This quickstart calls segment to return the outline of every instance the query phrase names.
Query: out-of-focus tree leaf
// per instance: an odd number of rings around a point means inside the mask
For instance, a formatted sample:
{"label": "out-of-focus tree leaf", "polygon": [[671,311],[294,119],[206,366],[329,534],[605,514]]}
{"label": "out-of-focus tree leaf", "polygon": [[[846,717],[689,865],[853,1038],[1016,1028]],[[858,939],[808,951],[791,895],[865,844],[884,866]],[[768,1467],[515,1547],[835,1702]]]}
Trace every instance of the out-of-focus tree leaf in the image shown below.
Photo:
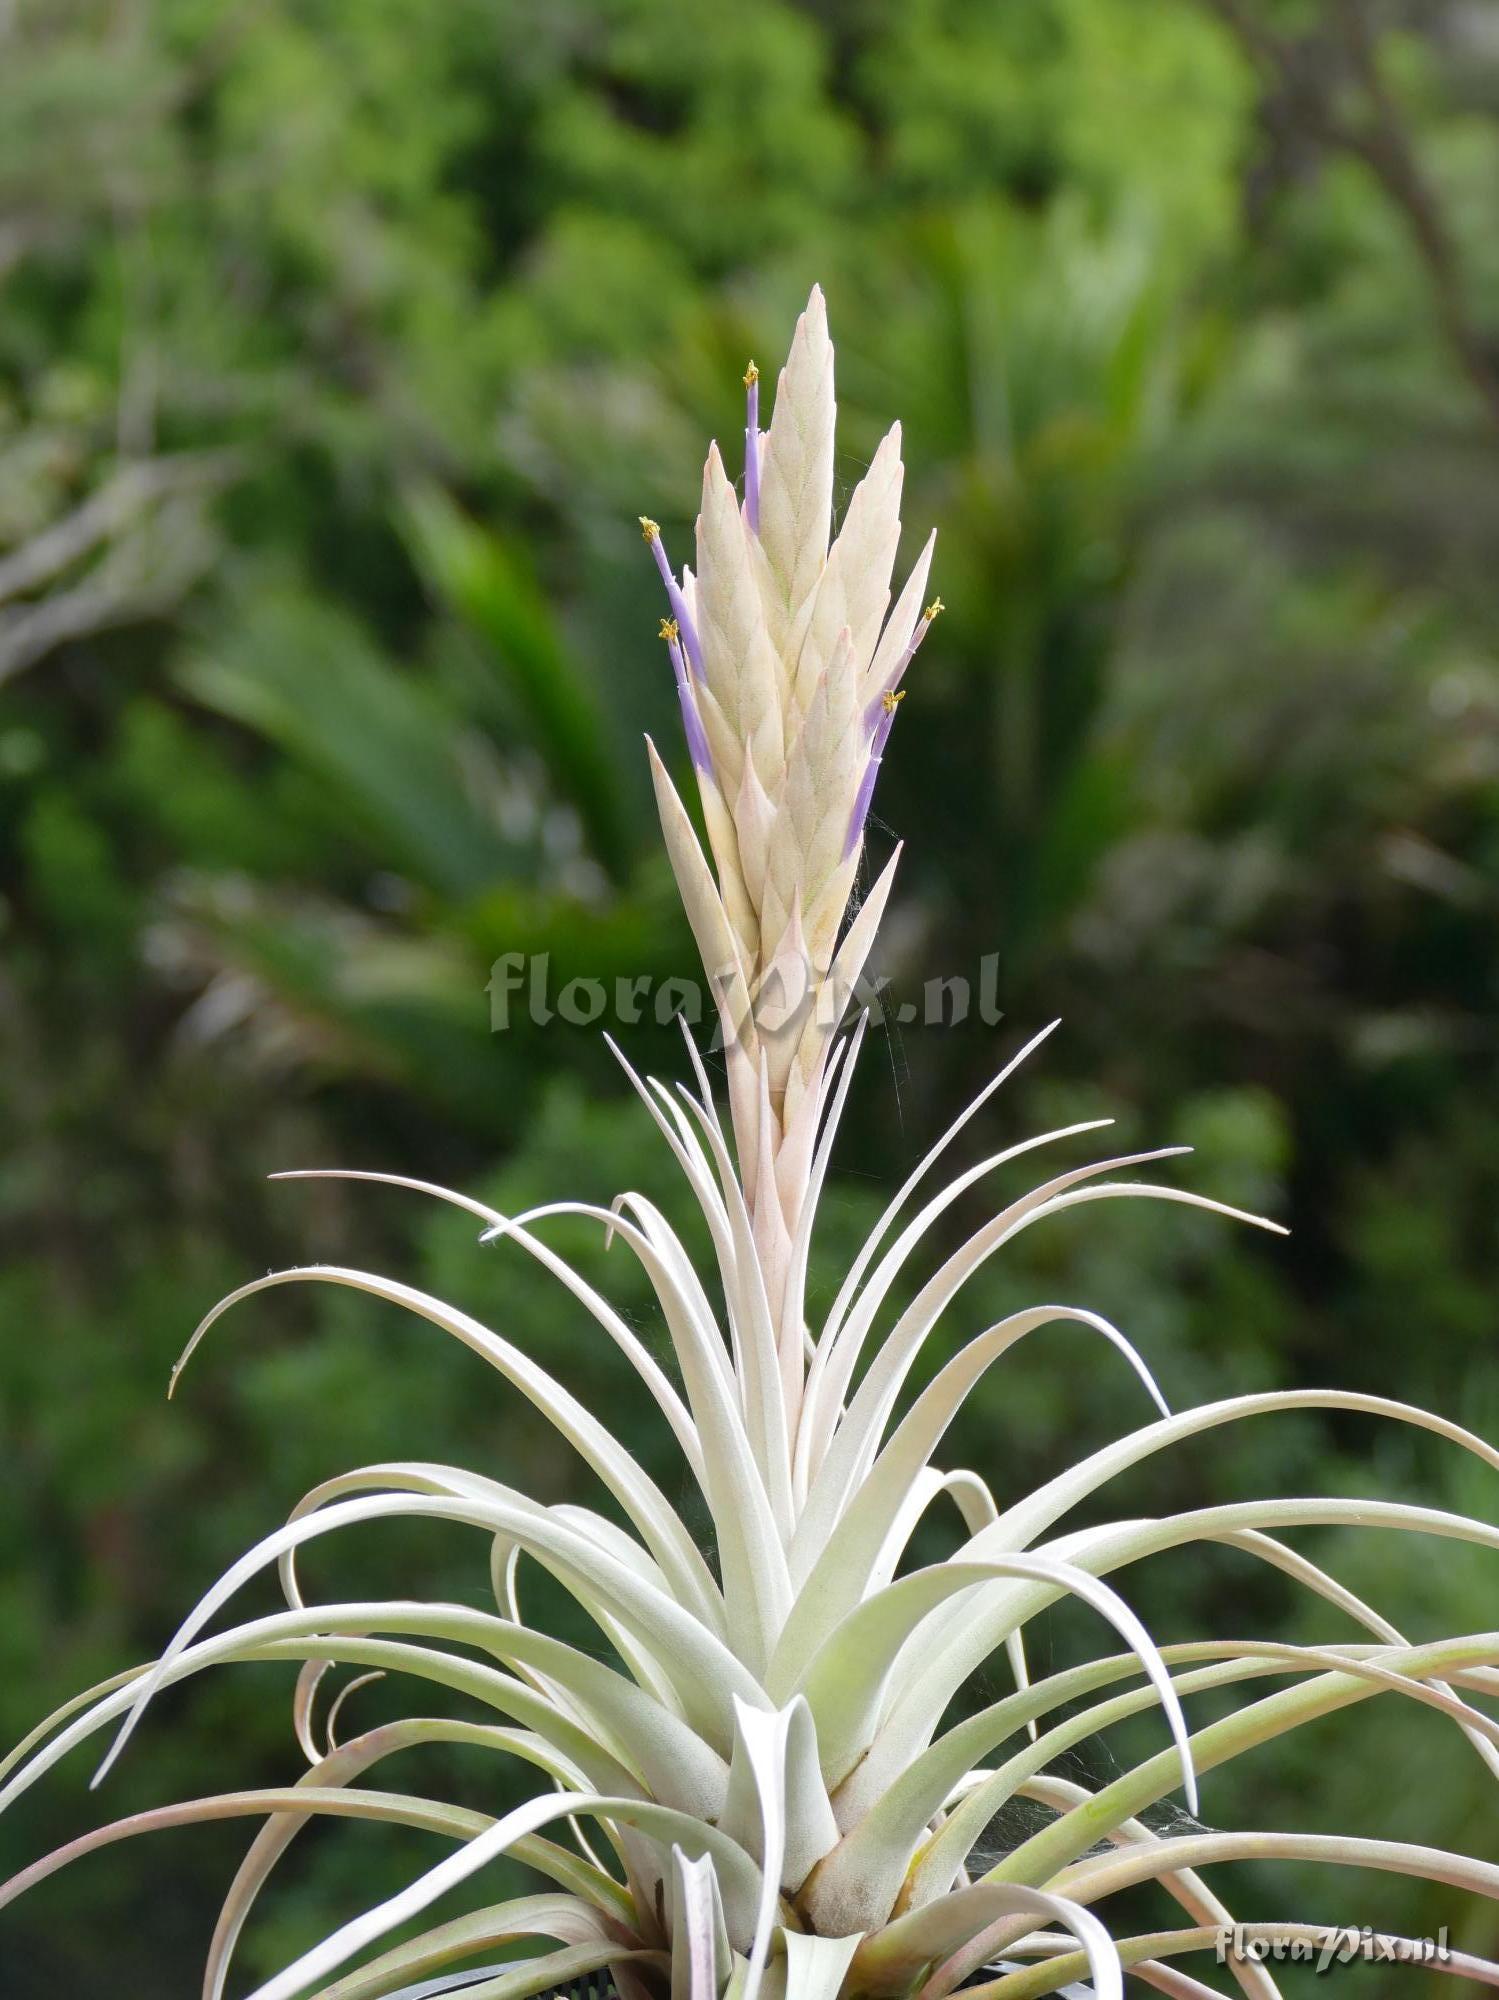
{"label": "out-of-focus tree leaf", "polygon": [[613,880],[624,881],[635,841],[625,819],[618,756],[580,663],[572,656],[558,628],[555,611],[548,605],[519,551],[470,519],[439,488],[424,486],[407,492],[404,510],[409,545],[432,592],[475,634],[514,695],[530,742],[541,755],[557,793],[571,804],[585,829],[590,851]]}
{"label": "out-of-focus tree leaf", "polygon": [[200,702],[260,732],[335,790],[339,809],[365,833],[370,856],[409,872],[416,883],[442,897],[466,896],[530,865],[537,839],[534,812],[510,796],[517,790],[497,748],[465,718],[452,714],[431,682],[382,658],[349,617],[305,594],[271,593],[248,607],[244,622],[181,667],[181,682]]}

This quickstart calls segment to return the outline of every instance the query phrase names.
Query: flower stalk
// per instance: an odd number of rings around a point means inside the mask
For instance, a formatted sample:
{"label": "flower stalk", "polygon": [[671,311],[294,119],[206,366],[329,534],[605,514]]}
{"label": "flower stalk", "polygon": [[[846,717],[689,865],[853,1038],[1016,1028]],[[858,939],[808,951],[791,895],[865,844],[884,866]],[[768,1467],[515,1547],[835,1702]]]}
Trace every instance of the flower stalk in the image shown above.
{"label": "flower stalk", "polygon": [[[759,369],[747,367],[744,500],[739,502],[715,447],[709,453],[696,532],[697,571],[675,581],[655,522],[641,523],[683,633],[701,632],[702,680],[682,712],[709,840],[711,871],[659,762],[655,767],[668,846],[689,909],[699,904],[699,939],[719,1003],[736,1152],[786,1388],[793,1452],[806,1333],[796,1233],[808,1209],[817,1129],[826,1104],[829,1053],[874,932],[872,921],[839,945],[858,868],[867,815],[902,676],[939,606],[914,619],[932,556],[929,541],[898,604],[890,610],[891,577],[901,530],[900,430],[892,426],[833,535],[833,359],[822,294],[815,290],[796,330],[766,432],[760,430]],[[876,913],[890,889],[888,870],[875,892]]]}

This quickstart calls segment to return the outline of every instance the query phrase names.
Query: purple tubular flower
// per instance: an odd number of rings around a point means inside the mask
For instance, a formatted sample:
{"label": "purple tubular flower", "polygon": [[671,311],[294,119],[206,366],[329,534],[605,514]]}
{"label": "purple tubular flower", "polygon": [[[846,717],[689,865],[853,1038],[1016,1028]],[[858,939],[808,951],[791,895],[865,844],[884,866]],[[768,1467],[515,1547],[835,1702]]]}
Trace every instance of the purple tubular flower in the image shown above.
{"label": "purple tubular flower", "polygon": [[659,634],[667,643],[678,691],[685,737],[694,767],[701,773],[711,777],[713,773],[711,754],[689,681],[677,624],[675,620],[662,620]]}
{"label": "purple tubular flower", "polygon": [[873,707],[877,713],[868,760],[856,795],[842,858],[846,861],[855,851],[862,837],[885,747],[892,728],[896,710],[903,696],[892,691],[882,696]]}
{"label": "purple tubular flower", "polygon": [[906,670],[935,618],[944,609],[939,596],[933,600],[918,620],[908,643],[892,671],[884,687],[868,706],[865,716],[866,728],[875,732],[878,728],[881,711],[895,695]]}
{"label": "purple tubular flower", "polygon": [[744,379],[747,393],[747,407],[745,437],[745,517],[750,530],[758,535],[760,495],[760,460],[759,401],[759,373],[755,362],[750,360]]}
{"label": "purple tubular flower", "polygon": [[666,590],[673,619],[678,626],[687,657],[697,678],[706,679],[702,651],[695,625],[667,558],[659,525],[648,517],[640,517],[642,533],[651,550]]}

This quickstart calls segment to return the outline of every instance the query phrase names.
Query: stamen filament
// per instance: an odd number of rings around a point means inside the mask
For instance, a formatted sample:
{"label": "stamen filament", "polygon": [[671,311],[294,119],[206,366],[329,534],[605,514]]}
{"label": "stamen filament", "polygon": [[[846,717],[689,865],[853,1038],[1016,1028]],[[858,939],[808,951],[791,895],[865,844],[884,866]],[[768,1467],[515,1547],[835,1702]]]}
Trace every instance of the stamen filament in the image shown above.
{"label": "stamen filament", "polygon": [[695,675],[699,680],[706,679],[701,646],[695,625],[666,554],[659,524],[648,517],[641,516],[640,521],[643,536],[651,550],[666,590],[673,618],[678,624],[683,645]]}
{"label": "stamen filament", "polygon": [[853,854],[862,837],[885,748],[899,703],[904,699],[904,693],[891,690],[881,696],[873,706],[876,717],[869,758],[856,795],[843,855],[845,861]]}
{"label": "stamen filament", "polygon": [[693,765],[701,774],[713,777],[713,767],[711,753],[692,691],[682,647],[678,622],[674,619],[662,619],[658,634],[667,644],[678,692],[685,737]]}
{"label": "stamen filament", "polygon": [[935,597],[918,620],[908,643],[888,678],[885,686],[869,705],[865,715],[865,727],[872,732],[878,728],[881,707],[894,695],[911,661],[926,635],[932,623],[945,607],[940,597]]}
{"label": "stamen filament", "polygon": [[745,493],[744,510],[747,526],[758,535],[760,492],[759,370],[751,358],[744,379],[747,395],[747,406],[745,436]]}

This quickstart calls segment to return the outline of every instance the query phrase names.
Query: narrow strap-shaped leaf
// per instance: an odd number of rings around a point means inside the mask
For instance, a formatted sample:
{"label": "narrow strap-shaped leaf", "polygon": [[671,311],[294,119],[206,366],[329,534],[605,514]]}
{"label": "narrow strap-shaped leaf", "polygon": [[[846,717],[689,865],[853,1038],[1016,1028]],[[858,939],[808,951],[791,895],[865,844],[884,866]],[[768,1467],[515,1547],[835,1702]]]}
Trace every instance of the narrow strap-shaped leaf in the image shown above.
{"label": "narrow strap-shaped leaf", "polygon": [[[505,1232],[563,1281],[584,1304],[625,1355],[665,1415],[690,1465],[696,1466],[700,1460],[695,1431],[677,1393],[653,1357],[621,1317],[571,1266],[514,1224]],[[270,1176],[273,1180],[334,1179],[390,1185],[426,1194],[465,1211],[493,1227],[505,1226],[506,1218],[489,1205],[477,1199],[424,1180],[375,1171],[332,1169],[287,1170]]]}
{"label": "narrow strap-shaped leaf", "polygon": [[[1170,1788],[1159,1759],[1150,1759],[1113,1781],[1092,1798],[1023,1843],[990,1871],[995,1880],[1049,1880],[1078,1861],[1112,1827],[1143,1812]],[[1206,1726],[1194,1735],[1194,1754],[1205,1771],[1312,1719],[1370,1697],[1382,1685],[1377,1675],[1360,1674],[1350,1665],[1266,1697]],[[1410,1650],[1399,1664],[1412,1681],[1440,1676],[1469,1659],[1491,1663],[1499,1646],[1494,1633]],[[1195,1867],[1199,1863],[1188,1857],[1181,1865]],[[1436,1692],[1427,1688],[1425,1698],[1434,1698]]]}
{"label": "narrow strap-shaped leaf", "polygon": [[716,1621],[715,1590],[703,1559],[655,1482],[582,1403],[517,1348],[468,1315],[415,1288],[361,1271],[326,1264],[270,1273],[237,1289],[216,1305],[194,1333],[177,1364],[173,1381],[211,1326],[234,1305],[258,1293],[287,1283],[320,1282],[357,1290],[405,1308],[450,1333],[491,1362],[541,1410],[603,1480],[652,1549],[683,1604],[712,1626]]}
{"label": "narrow strap-shaped leaf", "polygon": [[[856,1911],[867,1923],[929,1901],[950,1883],[995,1813],[1016,1794],[1031,1791],[1047,1763],[1113,1724],[1155,1704],[1152,1688],[1139,1689],[1071,1715],[994,1771],[973,1773],[958,1792],[958,1773],[1018,1730],[1040,1703],[1052,1710],[1141,1667],[1133,1657],[1121,1656],[1067,1671],[958,1725],[895,1780],[867,1813],[856,1816],[843,1840],[821,1863],[807,1899],[809,1908],[832,1911],[840,1921]],[[1475,1722],[1493,1736],[1497,1725],[1475,1713],[1442,1686],[1428,1684],[1432,1649],[1370,1650],[1355,1658],[1344,1650],[1259,1642],[1205,1642],[1161,1649],[1168,1664],[1211,1663],[1172,1679],[1178,1696],[1211,1690],[1270,1675],[1323,1673],[1322,1697],[1331,1709],[1380,1691],[1399,1692],[1460,1722]],[[1157,1797],[1172,1787],[1178,1766],[1174,1753],[1165,1753],[1151,1764]],[[1499,1637],[1483,1635],[1461,1643],[1460,1658],[1467,1663],[1487,1658]],[[1207,1745],[1216,1739],[1200,1734],[1192,1739],[1198,1771],[1209,1769]],[[1123,1820],[1105,1825],[1094,1815],[1088,1836],[1111,1837]],[[948,1813],[936,1834],[925,1834],[934,1814],[945,1805]]]}
{"label": "narrow strap-shaped leaf", "polygon": [[[331,1477],[301,1497],[287,1518],[298,1521],[334,1501],[357,1493],[404,1492],[427,1496],[472,1497],[482,1501],[491,1498],[505,1503],[515,1491],[498,1480],[461,1468],[420,1461],[385,1461]],[[663,1592],[669,1592],[668,1580],[647,1549],[597,1511],[576,1505],[552,1509],[555,1519],[568,1522],[640,1578]],[[296,1548],[284,1551],[277,1565],[289,1608],[299,1608],[304,1602],[298,1577]]]}
{"label": "narrow strap-shaped leaf", "polygon": [[[822,1387],[823,1417],[842,1403],[876,1315],[917,1245],[941,1216],[974,1184],[1000,1167],[1046,1145],[1105,1127],[1110,1120],[1087,1121],[1033,1136],[984,1159],[955,1177],[930,1199],[902,1231],[871,1274],[829,1350]],[[848,1430],[853,1411],[829,1430],[826,1457],[837,1455],[838,1468],[853,1467],[852,1475],[836,1481],[831,1463],[825,1464],[812,1489],[813,1506],[823,1509],[816,1517],[821,1522],[830,1500],[833,1506],[858,1474],[858,1444]],[[1025,1213],[1025,1204],[1044,1196],[1038,1189],[1005,1212],[1013,1218]],[[1111,1162],[1077,1170],[1082,1175],[1106,1171]],[[877,1370],[886,1349],[882,1347],[871,1365]],[[890,1338],[900,1338],[902,1322]]]}
{"label": "narrow strap-shaped leaf", "polygon": [[1123,1988],[1119,1963],[1106,1929],[1089,1911],[1067,1896],[988,1881],[955,1892],[938,1904],[917,1911],[863,1941],[853,1960],[854,1991],[881,1996],[904,1995],[925,1969],[1004,1917],[1046,1917],[1070,1930],[1082,1946],[1098,2000],[1122,2000]]}
{"label": "narrow strap-shaped leaf", "polygon": [[[804,1324],[806,1275],[814,1222],[832,1151],[857,1062],[868,1018],[867,1013],[862,1015],[851,1037],[834,1051],[820,1088],[819,1114],[826,1107],[800,1211],[793,1233],[784,1309],[789,1320],[799,1326]],[[795,1486],[793,1450],[793,1491]]]}
{"label": "narrow strap-shaped leaf", "polygon": [[1419,1844],[1345,1836],[1272,1832],[1206,1832],[1164,1839],[1145,1852],[1133,1849],[1077,1864],[1065,1877],[1067,1894],[1089,1902],[1159,1876],[1163,1869],[1198,1868],[1236,1859],[1277,1859],[1367,1868],[1413,1876],[1499,1900],[1499,1865]]}
{"label": "narrow strap-shaped leaf", "polygon": [[[721,1268],[726,1260],[732,1265],[732,1247],[726,1207],[714,1181],[711,1166],[702,1147],[662,1085],[642,1079],[612,1036],[605,1032],[604,1039],[644,1107],[660,1131],[689,1184],[706,1221]],[[692,1048],[690,1033],[683,1022],[683,1032]]]}
{"label": "narrow strap-shaped leaf", "polygon": [[664,1966],[667,1957],[662,1951],[633,1948],[617,1943],[570,1947],[533,1957],[495,1971],[493,1976],[463,1987],[464,2000],[534,2000],[534,1996],[553,1995],[570,1983],[597,1971],[633,1964]]}
{"label": "narrow strap-shaped leaf", "polygon": [[[1107,1128],[1111,1119],[1085,1121],[1032,1136],[983,1159],[954,1177],[923,1205],[879,1261],[832,1340],[827,1369],[829,1394],[843,1396],[876,1316],[914,1250],[943,1214],[982,1178],[1030,1152],[1062,1140]],[[1127,1162],[1119,1160],[1081,1168],[1080,1174],[1098,1173]],[[1022,1199],[1028,1203],[1046,1196],[1039,1188]],[[1065,1177],[1047,1187],[1069,1184]]]}
{"label": "narrow strap-shaped leaf", "polygon": [[1365,1413],[1424,1429],[1457,1445],[1499,1470],[1499,1450],[1476,1434],[1447,1419],[1405,1402],[1374,1394],[1327,1389],[1293,1389],[1238,1395],[1175,1413],[1104,1446],[1043,1485],[1001,1516],[1000,1531],[1013,1546],[1025,1546],[1110,1480],[1160,1450],[1224,1424],[1259,1415],[1302,1409],[1323,1409]]}
{"label": "narrow strap-shaped leaf", "polygon": [[773,1937],[786,1845],[787,1745],[791,1720],[790,1708],[772,1712],[751,1708],[735,1700],[735,1765],[746,1764],[757,1796],[761,1822],[759,1849],[761,1881],[741,2000],[757,2000]]}
{"label": "narrow strap-shaped leaf", "polygon": [[1059,1176],[1006,1207],[957,1249],[918,1293],[875,1356],[837,1429],[811,1497],[804,1529],[815,1548],[871,1461],[902,1385],[924,1343],[943,1312],[977,1270],[1008,1241],[1032,1223],[1082,1201],[1131,1197],[1180,1202],[1255,1223],[1261,1219],[1185,1191],[1146,1183],[1097,1182],[1096,1176],[1114,1169],[1180,1155],[1184,1148],[1169,1148],[1092,1163]]}
{"label": "narrow strap-shaped leaf", "polygon": [[[376,1729],[332,1752],[299,1780],[298,1788],[314,1792],[348,1786],[376,1763],[411,1747],[436,1742],[484,1748],[519,1756],[580,1789],[585,1781],[577,1769],[562,1762],[535,1733],[441,1719],[415,1718]],[[220,2000],[227,1980],[233,1950],[257,1896],[287,1848],[311,1817],[279,1812],[260,1831],[235,1876],[217,1920],[206,1963],[203,1987],[204,2000]],[[629,1774],[609,1758],[604,1761],[629,1783]],[[591,1935],[598,1935],[598,1915],[590,1911]],[[595,1748],[588,1761],[597,1767],[600,1755]]]}
{"label": "narrow strap-shaped leaf", "polygon": [[728,1975],[730,1948],[711,1858],[703,1854],[689,1859],[678,1846],[672,1849],[673,1948],[671,2000],[717,2000]]}
{"label": "narrow strap-shaped leaf", "polygon": [[[879,1866],[879,1856],[890,1850],[908,1856],[935,1813],[953,1800],[972,1768],[1015,1733],[1028,1729],[1033,1742],[1035,1720],[1065,1707],[1118,1680],[1138,1675],[1143,1671],[1135,1654],[1120,1654],[1092,1660],[1033,1682],[957,1723],[917,1753],[909,1730],[884,1724],[872,1750],[834,1797],[848,1847],[864,1849],[846,1864],[854,1871]],[[1239,1653],[1235,1646],[1203,1644],[1161,1646],[1161,1657],[1170,1667]],[[1268,1661],[1262,1670],[1276,1671]]]}
{"label": "narrow strap-shaped leaf", "polygon": [[920,1395],[858,1488],[806,1578],[776,1652],[775,1671],[796,1673],[834,1624],[866,1593],[889,1534],[916,1477],[926,1465],[972,1389],[1006,1352],[1027,1334],[1051,1323],[1079,1323],[1099,1333],[1123,1354],[1160,1408],[1165,1408],[1152,1375],[1127,1339],[1099,1315],[1079,1308],[1045,1304],[1011,1315],[965,1345]]}
{"label": "narrow strap-shaped leaf", "polygon": [[[1499,1550],[1499,1531],[1457,1515],[1387,1501],[1293,1500],[1242,1503],[1154,1520],[1118,1523],[1058,1538],[1043,1548],[1048,1555],[1099,1576],[1164,1549],[1243,1530],[1319,1525],[1380,1526],[1461,1539]],[[971,1603],[957,1603],[949,1614],[939,1611],[923,1626],[903,1662],[910,1670],[881,1724],[881,1734],[899,1754],[900,1744],[925,1743],[954,1695],[1007,1632],[1057,1600],[1051,1588],[1017,1582]],[[959,1555],[961,1560],[986,1557],[1005,1545],[1008,1533],[1003,1520],[976,1536]]]}
{"label": "narrow strap-shaped leaf", "polygon": [[[1231,1929],[1235,1922],[1232,1912],[1194,1870],[1180,1870],[1161,1877],[1161,1885],[1185,1913],[1199,1923]],[[1249,1956],[1230,1958],[1228,1971],[1248,2000],[1282,2000],[1280,1989],[1266,1967]],[[1090,1796],[1086,1787],[1058,1777],[1036,1777],[1026,1786],[1024,1795],[1061,1810]],[[1158,1841],[1161,1835],[1142,1821],[1132,1819],[1122,1822],[1110,1837],[1117,1844]]]}
{"label": "narrow strap-shaped leaf", "polygon": [[370,1911],[338,1928],[255,1992],[251,2000],[294,2000],[328,1973],[396,1927],[412,1920],[441,1896],[510,1850],[519,1838],[572,1811],[636,1826],[668,1847],[675,1841],[688,1855],[710,1854],[723,1889],[729,1928],[750,1935],[759,1898],[760,1872],[743,1850],[708,1825],[652,1803],[586,1794],[565,1800],[554,1797],[531,1799],[475,1835],[463,1848]]}
{"label": "narrow strap-shaped leaf", "polygon": [[[791,1894],[798,1892],[815,1863],[837,1842],[838,1830],[820,1768],[816,1730],[807,1702],[799,1696],[787,1705],[782,1812],[784,1831],[779,1881]],[[751,1853],[762,1857],[763,1813],[760,1784],[741,1732],[737,1737],[726,1800],[720,1826]]]}
{"label": "narrow strap-shaped leaf", "polygon": [[683,1088],[682,1099],[696,1119],[719,1168],[734,1237],[736,1286],[727,1303],[736,1330],[747,1428],[765,1483],[773,1514],[783,1537],[789,1541],[793,1516],[789,1436],[780,1380],[780,1363],[773,1320],[749,1213],[729,1160],[716,1116]]}
{"label": "narrow strap-shaped leaf", "polygon": [[136,1695],[134,1705],[94,1780],[97,1785],[127,1742],[166,1670],[191,1639],[243,1584],[287,1550],[342,1526],[393,1517],[448,1519],[508,1535],[553,1571],[585,1608],[594,1597],[629,1623],[639,1639],[649,1645],[682,1700],[687,1719],[710,1741],[726,1742],[723,1695],[738,1692],[753,1702],[764,1697],[756,1682],[718,1639],[667,1595],[645,1583],[583,1537],[554,1520],[547,1510],[521,1498],[417,1497],[375,1495],[333,1505],[305,1519],[289,1523],[257,1543],[202,1597]]}
{"label": "narrow strap-shaped leaf", "polygon": [[753,1672],[760,1672],[790,1607],[791,1591],[785,1556],[763,1478],[752,1453],[747,1431],[721,1367],[722,1341],[715,1327],[703,1325],[689,1297],[677,1286],[651,1239],[625,1216],[589,1204],[566,1202],[531,1211],[531,1218],[552,1213],[578,1214],[603,1223],[629,1244],[650,1276],[669,1324],[690,1402],[705,1449],[702,1465],[702,1490],[713,1516],[725,1581],[724,1608],[728,1640]]}
{"label": "narrow strap-shaped leaf", "polygon": [[[893,1659],[931,1610],[956,1594],[1011,1578],[1075,1595],[1109,1621],[1137,1654],[1159,1695],[1181,1756],[1184,1786],[1195,1811],[1195,1794],[1185,1723],[1156,1646],[1124,1601],[1084,1572],[1046,1558],[1008,1557],[996,1561],[953,1561],[920,1570],[891,1584],[848,1616],[819,1651],[803,1677],[803,1686],[816,1721],[824,1770],[833,1784],[843,1777],[866,1745]],[[833,1923],[819,1926],[836,1933],[860,1927],[856,1924]]]}
{"label": "narrow strap-shaped leaf", "polygon": [[[581,1748],[579,1724],[560,1714],[549,1720],[545,1698],[512,1676],[459,1655],[370,1636],[374,1633],[408,1632],[473,1646],[515,1664],[534,1666],[563,1687],[601,1744],[640,1768],[654,1796],[712,1819],[722,1810],[728,1767],[682,1720],[604,1663],[552,1637],[465,1606],[377,1601],[317,1606],[267,1615],[189,1647],[160,1671],[166,1687],[219,1663],[244,1659],[303,1660],[309,1655],[400,1672],[460,1692],[549,1734],[565,1754]],[[88,1711],[77,1715],[10,1777],[0,1797],[1,1811],[79,1743],[131,1708],[153,1667],[112,1683]]]}
{"label": "narrow strap-shaped leaf", "polygon": [[[704,1341],[703,1355],[717,1364],[721,1380],[732,1391],[733,1383],[728,1350],[720,1331],[717,1314],[682,1241],[660,1209],[646,1197],[631,1190],[617,1195],[611,1205],[612,1211],[630,1216],[635,1220],[673,1280],[680,1299],[695,1325],[712,1337]],[[695,1471],[701,1486],[700,1463]]]}
{"label": "narrow strap-shaped leaf", "polygon": [[336,1788],[318,1789],[296,1787],[266,1788],[210,1796],[178,1804],[144,1810],[80,1836],[0,1884],[0,1909],[61,1869],[99,1849],[137,1835],[225,1819],[261,1816],[268,1813],[318,1814],[399,1824],[466,1842],[482,1836],[494,1823],[491,1816],[436,1801],[387,1792]]}
{"label": "narrow strap-shaped leaf", "polygon": [[518,1898],[456,1918],[396,1947],[321,1991],[317,2000],[383,2000],[406,1982],[432,1975],[459,1960],[524,1937],[544,1937],[563,1944],[629,1942],[631,1934],[617,1925],[610,1926],[585,1901],[564,1895],[546,1894]]}
{"label": "narrow strap-shaped leaf", "polygon": [[10,1782],[12,1775],[36,1752],[46,1748],[49,1738],[72,1718],[112,1695],[131,1688],[150,1672],[150,1662],[120,1672],[71,1697],[43,1718],[16,1743],[0,1762],[0,1810],[19,1787],[13,1787]]}
{"label": "narrow strap-shaped leaf", "polygon": [[[1254,1529],[1221,1536],[1224,1545],[1235,1547],[1275,1567],[1339,1609],[1363,1627],[1393,1646],[1403,1647],[1409,1643],[1404,1634],[1368,1604],[1309,1559],[1270,1536]],[[1464,1733],[1491,1776],[1499,1779],[1499,1749],[1476,1728],[1464,1724]]]}
{"label": "narrow strap-shaped leaf", "polygon": [[[1364,1934],[1345,1925],[1298,1922],[1255,1921],[1232,1924],[1234,1943],[1304,1945],[1313,1964],[1327,1951],[1330,1963],[1341,1963],[1337,1954],[1346,1944],[1353,1955],[1363,1950]],[[967,1989],[967,2000],[1040,2000],[1087,1972],[1087,1957],[1078,1951],[1050,1955],[1043,1964],[1003,1974],[992,1981]],[[1372,1946],[1394,1949],[1399,1968],[1454,1975],[1485,1986],[1499,1986],[1499,1964],[1453,1949],[1443,1958],[1432,1950],[1429,1942],[1377,1931],[1369,1933]],[[1144,1963],[1197,1952],[1218,1952],[1225,1927],[1212,1924],[1191,1929],[1163,1930],[1115,1940],[1115,1947],[1125,1970]]]}
{"label": "narrow strap-shaped leaf", "polygon": [[[825,980],[807,1022],[792,1064],[792,1079],[808,1089],[821,1072],[828,1049],[841,1026],[850,1003],[858,997],[863,971],[890,893],[903,850],[899,842],[859,908],[832,957]],[[797,1477],[804,1484],[812,1466],[801,1464]]]}
{"label": "narrow strap-shaped leaf", "polygon": [[[819,1408],[819,1419],[810,1429],[804,1424],[803,1441],[799,1439],[799,1478],[804,1488],[816,1473],[827,1434],[836,1415],[836,1398],[824,1412],[821,1407],[820,1384],[841,1326],[856,1293],[883,1240],[915,1188],[973,1117],[1025,1060],[1060,1025],[1055,1020],[1028,1042],[989,1082],[948,1127],[905,1180],[858,1251],[842,1283],[825,1323],[807,1385],[808,1404]],[[893,858],[885,873],[891,875]]]}
{"label": "narrow strap-shaped leaf", "polygon": [[[931,1837],[908,1878],[902,1900],[915,1905],[930,1899],[951,1881],[997,1812],[1053,1760],[1111,1725],[1151,1705],[1150,1690],[1134,1690],[1071,1716],[1019,1751],[968,1794]],[[1346,1664],[1333,1649],[1268,1647],[1254,1650],[1246,1667],[1234,1662],[1176,1678],[1173,1683],[1179,1694],[1231,1684],[1247,1673],[1262,1673],[1267,1656],[1307,1672],[1319,1668],[1338,1676],[1336,1684],[1324,1683],[1329,1692],[1357,1699],[1356,1684],[1368,1683],[1360,1692],[1394,1691],[1448,1715],[1452,1720],[1480,1725],[1493,1740],[1499,1740],[1499,1727],[1445,1691],[1433,1688],[1386,1662],[1372,1659]]]}

